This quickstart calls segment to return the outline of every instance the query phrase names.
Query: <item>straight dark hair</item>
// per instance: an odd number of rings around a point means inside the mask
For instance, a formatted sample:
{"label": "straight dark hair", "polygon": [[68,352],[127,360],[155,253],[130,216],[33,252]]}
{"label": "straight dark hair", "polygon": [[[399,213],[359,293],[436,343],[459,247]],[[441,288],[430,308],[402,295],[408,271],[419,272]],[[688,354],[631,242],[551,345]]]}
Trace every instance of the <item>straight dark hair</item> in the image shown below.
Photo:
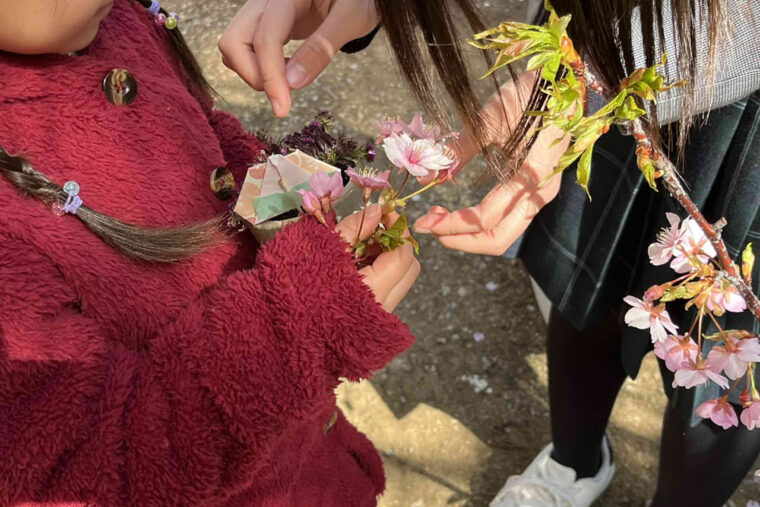
{"label": "straight dark hair", "polygon": [[[174,228],[151,228],[128,224],[83,205],[76,214],[83,223],[106,243],[131,258],[152,262],[173,262],[185,260],[226,240],[223,230],[224,217],[217,217],[208,221]],[[52,181],[22,156],[11,155],[0,146],[0,174],[18,189],[22,195],[36,199],[48,205],[63,204],[68,197],[60,185]],[[186,43],[180,31],[178,27],[173,30],[167,30],[173,51],[186,75],[189,88],[201,97],[212,97],[216,94],[205,78],[198,63]],[[145,7],[151,6],[150,0],[136,0]],[[169,13],[161,9],[164,16]]]}
{"label": "straight dark hair", "polygon": [[[634,69],[634,49],[631,35],[633,10],[640,7],[646,65],[654,65],[659,59],[658,48],[665,47],[665,10],[670,9],[677,42],[677,60],[688,89],[682,111],[679,142],[685,143],[687,129],[692,125],[695,83],[693,78],[697,73],[697,29],[709,29],[712,62],[718,38],[725,23],[726,0],[553,0],[553,5],[561,15],[570,14],[574,17],[568,32],[582,56],[591,62],[606,86],[614,91]],[[472,0],[375,0],[399,68],[417,97],[431,115],[438,119],[444,117],[448,107],[434,92],[437,83],[443,84],[465,126],[471,129],[483,152],[487,155],[486,127],[478,113],[480,108],[463,54],[463,45],[468,38],[484,29],[484,23]],[[488,155],[489,165],[496,175],[504,179],[509,177],[509,170],[504,171],[503,158],[511,160],[510,169],[520,166],[535,139],[534,128],[540,124],[540,117],[524,115],[519,124],[512,129],[510,138],[498,153]],[[547,99],[540,89],[546,84],[538,81],[526,103],[526,110],[545,110]],[[656,109],[649,130],[658,139]],[[455,20],[463,16],[465,31]],[[429,61],[433,65],[435,76],[429,70]],[[515,71],[510,67],[509,71],[514,79]],[[484,54],[490,67],[489,56]],[[493,159],[501,154],[502,160]]]}

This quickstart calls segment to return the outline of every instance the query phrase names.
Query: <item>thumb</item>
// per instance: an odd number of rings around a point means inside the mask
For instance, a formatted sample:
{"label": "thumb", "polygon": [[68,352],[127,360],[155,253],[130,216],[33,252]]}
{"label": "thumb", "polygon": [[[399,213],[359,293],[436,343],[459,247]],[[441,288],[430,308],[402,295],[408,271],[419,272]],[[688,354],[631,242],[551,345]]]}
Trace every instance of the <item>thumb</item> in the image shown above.
{"label": "thumb", "polygon": [[346,11],[342,3],[338,3],[322,24],[299,48],[290,59],[286,68],[286,79],[291,89],[298,90],[307,86],[316,79],[329,64],[339,49],[348,42],[360,36],[354,34],[354,30],[346,29],[352,25],[351,13]]}
{"label": "thumb", "polygon": [[[337,232],[339,232],[347,243],[352,244],[357,238],[361,241],[367,239],[374,233],[382,219],[382,211],[380,205],[374,204],[366,208],[366,212],[361,211],[347,217],[340,222],[336,227]],[[361,233],[357,235],[359,228],[361,223]]]}

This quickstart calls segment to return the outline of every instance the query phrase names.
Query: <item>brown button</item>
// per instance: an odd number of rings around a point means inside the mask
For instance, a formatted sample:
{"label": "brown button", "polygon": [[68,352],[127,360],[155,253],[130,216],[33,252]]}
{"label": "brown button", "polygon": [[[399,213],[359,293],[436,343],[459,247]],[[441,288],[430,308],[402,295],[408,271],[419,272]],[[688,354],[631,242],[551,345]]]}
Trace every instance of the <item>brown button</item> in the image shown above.
{"label": "brown button", "polygon": [[108,100],[113,104],[118,106],[129,105],[136,99],[138,86],[136,80],[132,74],[124,69],[112,69],[105,77],[102,84],[103,90]]}
{"label": "brown button", "polygon": [[324,428],[324,433],[325,435],[329,433],[329,431],[333,428],[336,423],[338,418],[338,414],[337,411],[333,413],[331,417],[325,425]]}
{"label": "brown button", "polygon": [[228,168],[224,167],[220,167],[213,170],[210,177],[210,187],[215,196],[221,200],[225,201],[230,199],[235,195],[236,187],[234,176]]}

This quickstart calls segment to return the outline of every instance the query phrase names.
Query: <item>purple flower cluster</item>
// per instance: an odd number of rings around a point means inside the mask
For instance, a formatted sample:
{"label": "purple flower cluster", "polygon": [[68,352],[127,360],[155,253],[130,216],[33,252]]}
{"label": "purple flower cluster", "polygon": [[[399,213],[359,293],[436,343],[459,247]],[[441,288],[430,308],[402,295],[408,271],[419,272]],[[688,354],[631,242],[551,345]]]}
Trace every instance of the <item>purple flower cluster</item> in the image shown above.
{"label": "purple flower cluster", "polygon": [[270,143],[269,153],[287,154],[296,149],[317,159],[339,168],[343,173],[344,183],[348,183],[348,177],[345,172],[351,167],[356,167],[359,161],[373,162],[376,154],[374,146],[370,144],[361,144],[341,134],[334,135],[331,131],[335,121],[329,111],[322,111],[307,125],[299,132],[287,136],[276,142],[271,141],[265,133],[258,133],[259,137],[266,140]]}

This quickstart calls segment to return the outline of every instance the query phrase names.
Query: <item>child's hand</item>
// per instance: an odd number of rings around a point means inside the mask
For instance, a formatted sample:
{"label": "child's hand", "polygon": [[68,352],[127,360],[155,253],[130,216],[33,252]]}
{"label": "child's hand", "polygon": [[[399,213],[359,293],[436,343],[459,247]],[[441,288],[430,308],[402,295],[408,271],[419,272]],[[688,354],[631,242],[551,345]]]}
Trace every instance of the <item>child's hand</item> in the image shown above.
{"label": "child's hand", "polygon": [[[559,129],[551,128],[541,132],[529,155],[515,176],[507,183],[498,185],[476,206],[452,212],[436,205],[415,223],[415,232],[432,234],[446,247],[467,252],[501,256],[524,232],[538,212],[559,194],[561,176],[557,175],[541,186],[543,179],[550,175],[568,146],[570,138],[566,138],[554,146],[553,142],[563,135]],[[510,127],[517,124],[530,94],[534,78],[534,74],[525,74],[519,81],[521,88],[519,94],[513,81],[502,86],[501,97],[497,93],[492,97],[482,111],[491,127],[489,135],[492,144],[497,146],[505,144],[510,132]],[[455,172],[459,171],[479,153],[478,147],[468,132],[464,132],[455,147],[460,162]]]}
{"label": "child's hand", "polygon": [[[364,276],[364,281],[374,293],[377,300],[387,312],[392,312],[407,294],[415,282],[421,270],[420,264],[416,258],[411,244],[408,243],[390,252],[385,252],[379,255],[373,264],[360,270],[359,273]],[[375,232],[381,220],[389,227],[396,221],[398,215],[394,213],[382,217],[380,205],[373,205],[368,208],[359,236],[360,241],[366,239]],[[357,231],[361,222],[361,212],[346,218],[337,225],[336,229],[349,244],[357,239]]]}

